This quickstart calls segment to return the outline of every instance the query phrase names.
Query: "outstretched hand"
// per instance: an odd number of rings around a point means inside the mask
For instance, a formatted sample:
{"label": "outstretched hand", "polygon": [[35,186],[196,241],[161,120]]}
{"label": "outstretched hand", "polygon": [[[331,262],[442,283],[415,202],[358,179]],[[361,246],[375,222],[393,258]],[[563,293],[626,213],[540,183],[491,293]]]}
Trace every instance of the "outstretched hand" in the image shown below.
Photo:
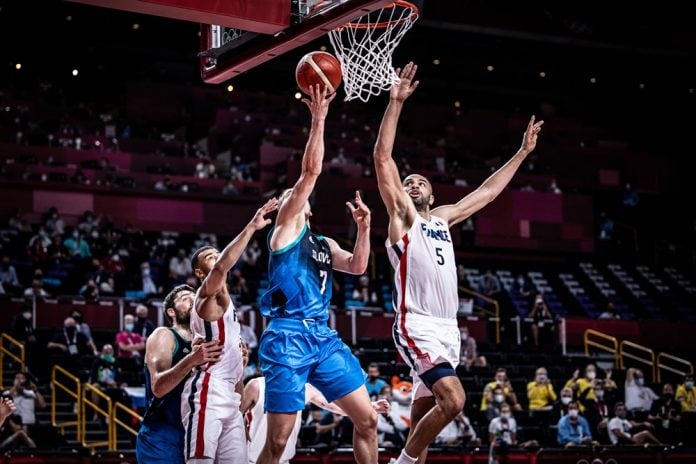
{"label": "outstretched hand", "polygon": [[420,81],[413,81],[418,67],[413,62],[409,62],[403,69],[397,68],[396,72],[400,80],[391,87],[390,92],[390,99],[403,102],[414,92]]}
{"label": "outstretched hand", "polygon": [[390,403],[385,399],[380,399],[372,402],[372,406],[375,411],[379,414],[385,414],[390,412]]}
{"label": "outstretched hand", "polygon": [[359,227],[369,227],[371,214],[369,208],[363,203],[359,192],[356,190],[355,202],[355,206],[350,202],[346,202],[346,205],[350,210],[354,220]]}
{"label": "outstretched hand", "polygon": [[313,120],[324,120],[328,111],[329,105],[336,95],[336,91],[329,95],[329,90],[327,86],[309,85],[310,93],[310,98],[303,98],[302,102],[306,104],[310,110]]}
{"label": "outstretched hand", "polygon": [[10,416],[16,411],[16,407],[11,399],[2,397],[4,398],[0,398],[0,427],[5,419]]}
{"label": "outstretched hand", "polygon": [[525,132],[523,136],[523,141],[522,145],[521,150],[528,152],[533,151],[536,145],[538,135],[544,122],[543,120],[535,122],[535,117],[533,114],[529,122]]}
{"label": "outstretched hand", "polygon": [[261,230],[273,221],[269,218],[264,217],[270,213],[278,209],[279,202],[277,198],[271,198],[260,208],[256,212],[254,216],[251,221],[251,225],[257,230]]}

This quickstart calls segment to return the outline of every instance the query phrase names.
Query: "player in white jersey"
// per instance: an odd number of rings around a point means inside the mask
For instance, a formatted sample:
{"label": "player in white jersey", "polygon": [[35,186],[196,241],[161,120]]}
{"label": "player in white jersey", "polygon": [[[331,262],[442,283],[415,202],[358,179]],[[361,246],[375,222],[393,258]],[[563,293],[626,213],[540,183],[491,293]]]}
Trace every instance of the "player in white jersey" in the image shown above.
{"label": "player in white jersey", "polygon": [[428,445],[463,408],[466,394],[455,372],[458,361],[460,341],[456,316],[458,301],[455,259],[449,228],[477,212],[500,194],[528,154],[534,149],[543,121],[535,122],[533,115],[524,134],[522,146],[513,157],[472,192],[455,204],[440,206],[431,210],[434,200],[431,184],[425,177],[415,174],[401,181],[398,168],[392,157],[392,153],[399,116],[404,102],[418,86],[418,81],[413,81],[418,66],[410,63],[400,72],[400,81],[390,89],[390,101],[384,115],[374,152],[375,169],[380,193],[389,215],[387,247],[390,261],[394,268],[395,304],[396,317],[393,332],[396,347],[411,369],[414,380],[414,395],[411,430],[404,450],[395,462],[399,464],[425,462]]}
{"label": "player in white jersey", "polygon": [[242,345],[239,326],[233,304],[226,285],[228,272],[236,263],[254,233],[272,221],[264,216],[277,209],[278,200],[272,199],[262,206],[238,236],[220,252],[212,247],[203,247],[196,251],[192,258],[192,268],[195,274],[202,282],[195,296],[190,325],[194,343],[197,338],[203,338],[205,342],[217,340],[223,347],[223,353],[219,361],[213,364],[206,364],[196,367],[187,381],[182,395],[181,414],[186,437],[184,452],[187,463],[232,463],[247,464],[247,451],[243,417],[239,409],[243,390],[242,376],[243,366]]}
{"label": "player in white jersey", "polygon": [[[241,411],[247,417],[248,437],[248,458],[250,464],[255,464],[265,444],[268,426],[266,413],[264,409],[265,391],[265,377],[257,377],[248,381],[244,389]],[[308,382],[305,386],[305,404],[311,403],[323,409],[339,415],[346,416],[345,412],[333,402],[329,403],[321,392]],[[295,455],[297,441],[301,425],[302,411],[297,411],[295,423],[279,461],[280,464],[288,464]],[[389,413],[389,403],[383,399],[372,403],[377,413]]]}

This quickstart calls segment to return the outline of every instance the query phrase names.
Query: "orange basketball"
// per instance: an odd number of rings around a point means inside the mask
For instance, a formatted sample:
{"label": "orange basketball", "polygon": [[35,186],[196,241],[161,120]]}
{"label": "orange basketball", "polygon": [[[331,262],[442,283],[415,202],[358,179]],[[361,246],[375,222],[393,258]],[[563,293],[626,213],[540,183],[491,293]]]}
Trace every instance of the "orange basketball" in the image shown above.
{"label": "orange basketball", "polygon": [[296,79],[298,87],[306,94],[310,94],[309,85],[318,85],[322,88],[327,85],[329,89],[329,94],[334,93],[338,88],[342,79],[342,75],[340,63],[332,54],[321,51],[315,51],[307,54],[299,61],[296,70]]}

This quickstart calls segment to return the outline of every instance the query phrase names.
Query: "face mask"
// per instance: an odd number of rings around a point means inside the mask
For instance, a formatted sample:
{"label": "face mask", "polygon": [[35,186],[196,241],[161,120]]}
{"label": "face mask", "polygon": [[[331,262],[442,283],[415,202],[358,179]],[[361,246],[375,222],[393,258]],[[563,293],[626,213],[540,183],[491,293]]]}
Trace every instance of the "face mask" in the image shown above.
{"label": "face mask", "polygon": [[621,412],[617,412],[617,417],[622,418],[620,419],[625,419],[626,417],[626,412],[624,411],[619,411]]}
{"label": "face mask", "polygon": [[32,318],[32,313],[30,312],[23,312],[22,315],[24,319],[29,320]]}
{"label": "face mask", "polygon": [[572,400],[572,398],[570,397],[562,397],[561,400],[561,402],[565,405],[569,404]]}
{"label": "face mask", "polygon": [[138,320],[141,321],[145,321],[146,319],[146,317],[142,316],[138,316]]}
{"label": "face mask", "polygon": [[601,399],[602,399],[604,395],[604,391],[602,390],[596,390],[595,393],[596,398]]}
{"label": "face mask", "polygon": [[688,389],[690,389],[694,387],[694,382],[692,381],[688,381],[690,382],[685,382],[685,387]]}
{"label": "face mask", "polygon": [[547,376],[544,374],[540,374],[536,376],[537,382],[542,382],[546,381]]}
{"label": "face mask", "polygon": [[134,329],[134,325],[133,323],[129,323],[124,325],[124,329],[129,332],[130,332]]}
{"label": "face mask", "polygon": [[73,315],[73,318],[78,324],[82,322],[82,317],[80,316],[75,315],[74,317]]}
{"label": "face mask", "polygon": [[500,403],[504,402],[504,395],[495,395],[495,398],[494,398],[496,402]]}
{"label": "face mask", "polygon": [[377,377],[377,376],[370,375],[369,377],[369,381],[372,382],[376,381]]}
{"label": "face mask", "polygon": [[511,415],[511,413],[507,412],[502,412],[500,415],[501,418],[506,419],[510,419]]}
{"label": "face mask", "polygon": [[76,328],[74,327],[66,327],[65,330],[68,335],[68,336],[72,337],[75,333],[76,332]]}
{"label": "face mask", "polygon": [[115,362],[115,358],[114,355],[103,355],[101,356],[104,361],[111,363]]}
{"label": "face mask", "polygon": [[636,378],[636,380],[635,381],[638,386],[643,386],[644,384],[644,379],[642,378]]}
{"label": "face mask", "polygon": [[573,418],[577,417],[579,411],[576,409],[569,409],[568,411],[568,415]]}
{"label": "face mask", "polygon": [[594,380],[596,377],[596,372],[594,371],[590,371],[586,373],[586,378],[590,380]]}
{"label": "face mask", "polygon": [[674,398],[674,394],[672,393],[664,393],[663,396],[665,399],[670,400]]}
{"label": "face mask", "polygon": [[466,341],[468,338],[468,334],[461,334],[461,339],[462,341]]}

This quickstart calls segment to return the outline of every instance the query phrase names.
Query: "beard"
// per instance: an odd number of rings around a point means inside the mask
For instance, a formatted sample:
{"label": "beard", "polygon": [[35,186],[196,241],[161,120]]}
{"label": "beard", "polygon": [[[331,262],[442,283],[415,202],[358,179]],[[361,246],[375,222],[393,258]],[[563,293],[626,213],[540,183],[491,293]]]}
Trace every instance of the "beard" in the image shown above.
{"label": "beard", "polygon": [[175,313],[176,324],[179,325],[188,327],[190,324],[190,311],[185,311],[187,312],[180,313],[176,310]]}
{"label": "beard", "polygon": [[416,198],[411,198],[415,207],[418,212],[423,212],[428,210],[429,206],[429,199],[423,196]]}

